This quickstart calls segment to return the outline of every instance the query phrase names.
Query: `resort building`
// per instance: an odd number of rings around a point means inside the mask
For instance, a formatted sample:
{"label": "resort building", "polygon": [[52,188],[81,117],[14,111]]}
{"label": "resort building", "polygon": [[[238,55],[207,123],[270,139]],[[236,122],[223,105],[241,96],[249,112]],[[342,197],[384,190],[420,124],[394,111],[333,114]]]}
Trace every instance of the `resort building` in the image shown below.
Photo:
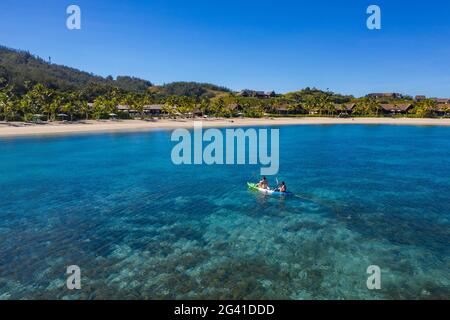
{"label": "resort building", "polygon": [[296,113],[291,109],[289,105],[281,105],[274,108],[277,110],[275,110],[277,114],[284,115]]}
{"label": "resort building", "polygon": [[386,114],[394,115],[397,114],[407,114],[409,110],[410,110],[414,107],[413,106],[412,104],[381,104],[382,111]]}
{"label": "resort building", "polygon": [[127,114],[130,110],[130,107],[127,105],[119,105],[115,108],[117,108],[117,111],[122,112],[126,112]]}
{"label": "resort building", "polygon": [[[162,112],[163,108],[164,105],[160,104],[155,104],[153,105],[147,105],[143,106],[143,111],[144,115],[160,115],[164,112]],[[140,111],[133,109],[128,105],[117,105],[116,108],[118,112],[128,114],[133,117],[133,116],[140,115]]]}
{"label": "resort building", "polygon": [[434,98],[431,100],[433,100],[438,104],[450,104],[450,98]]}
{"label": "resort building", "polygon": [[353,110],[356,106],[356,104],[354,103],[348,103],[346,104],[335,104],[336,111],[340,114],[338,115],[348,115],[352,114]]}
{"label": "resort building", "polygon": [[273,91],[269,92],[250,90],[242,90],[236,95],[243,97],[252,97],[266,99],[277,96],[275,92]]}
{"label": "resort building", "polygon": [[415,100],[419,102],[420,101],[426,100],[426,96],[424,95],[417,95],[415,98]]}
{"label": "resort building", "polygon": [[163,109],[164,105],[162,104],[154,104],[152,105],[146,105],[143,107],[145,115],[160,115],[163,113]]}
{"label": "resort building", "polygon": [[402,94],[398,93],[372,93],[367,95],[368,97],[381,98],[379,99],[385,98],[396,99],[400,99],[404,97]]}
{"label": "resort building", "polygon": [[449,117],[450,115],[450,104],[439,104],[435,107],[434,112],[437,116],[444,117]]}
{"label": "resort building", "polygon": [[116,108],[118,112],[123,114],[127,114],[131,117],[133,117],[139,114],[140,113],[136,110],[130,109],[132,108],[128,105],[117,105]]}

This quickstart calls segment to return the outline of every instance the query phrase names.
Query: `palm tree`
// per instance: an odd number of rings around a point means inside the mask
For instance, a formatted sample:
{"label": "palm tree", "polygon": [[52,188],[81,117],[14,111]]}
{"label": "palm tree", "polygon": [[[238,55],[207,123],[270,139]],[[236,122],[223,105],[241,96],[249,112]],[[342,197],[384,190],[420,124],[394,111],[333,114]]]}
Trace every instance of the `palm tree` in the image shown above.
{"label": "palm tree", "polygon": [[208,113],[209,112],[210,104],[211,103],[209,98],[205,97],[206,98],[202,98],[200,103],[199,108],[202,113],[202,116]]}
{"label": "palm tree", "polygon": [[171,118],[175,114],[176,110],[173,106],[169,101],[166,101],[162,108],[161,112],[164,114],[166,114]]}
{"label": "palm tree", "polygon": [[262,106],[260,105],[254,105],[245,110],[245,116],[247,117],[256,118],[260,118],[264,116],[264,110]]}
{"label": "palm tree", "polygon": [[39,84],[35,85],[31,92],[31,95],[38,107],[35,113],[40,113],[40,112],[48,114],[48,118],[49,120],[50,116],[46,111],[50,109],[51,100],[54,93],[53,91],[47,88],[43,85],[42,84]]}
{"label": "palm tree", "polygon": [[93,102],[97,101],[97,103],[94,107],[95,111],[94,112],[97,119],[104,115],[118,112],[117,107],[119,103],[125,99],[121,95],[119,89],[113,88],[106,94],[102,96],[98,96]]}
{"label": "palm tree", "polygon": [[8,116],[13,110],[13,109],[15,105],[14,100],[15,97],[13,93],[12,87],[8,86],[4,87],[0,90],[0,112],[3,116],[6,122],[8,120]]}
{"label": "palm tree", "polygon": [[443,112],[445,117],[447,117],[450,113],[450,107],[449,105],[445,105],[441,107],[442,112]]}
{"label": "palm tree", "polygon": [[327,104],[328,102],[326,97],[324,96],[319,96],[317,99],[316,105],[318,109],[319,115],[323,116],[322,115],[323,113],[327,108]]}
{"label": "palm tree", "polygon": [[436,107],[436,103],[434,100],[430,99],[426,99],[417,103],[416,107],[413,109],[413,113],[414,112],[421,117],[430,117],[434,115],[435,113]]}
{"label": "palm tree", "polygon": [[284,105],[284,100],[283,100],[279,98],[270,98],[266,100],[260,102],[260,106],[263,110],[263,113],[274,113],[277,111],[277,107],[283,105]]}
{"label": "palm tree", "polygon": [[356,106],[354,110],[354,113],[361,115],[374,115],[374,114],[378,116],[381,109],[381,105],[378,100],[375,99],[370,97],[366,97],[361,99],[356,103]]}
{"label": "palm tree", "polygon": [[154,103],[153,97],[149,95],[145,95],[141,96],[136,96],[136,100],[135,105],[137,109],[141,113],[141,117],[143,120],[144,116],[144,107],[150,105]]}
{"label": "palm tree", "polygon": [[70,93],[64,97],[62,106],[61,107],[61,111],[68,114],[70,118],[71,123],[72,122],[75,114],[79,111],[78,109],[76,96],[74,93]]}
{"label": "palm tree", "polygon": [[318,110],[320,115],[322,115],[325,111],[329,116],[333,109],[335,113],[335,108],[334,104],[331,100],[331,93],[327,92],[327,93],[320,94],[318,98],[315,99],[315,103],[316,107]]}
{"label": "palm tree", "polygon": [[221,98],[218,99],[214,101],[213,102],[211,106],[212,111],[215,116],[224,116],[226,113],[225,109],[226,109],[225,103],[223,99]]}
{"label": "palm tree", "polygon": [[62,105],[63,107],[64,100],[62,96],[59,95],[55,96],[50,104],[49,103],[45,109],[46,114],[47,112],[48,118],[48,119],[52,121],[55,120],[56,116],[56,114],[61,107]]}
{"label": "palm tree", "polygon": [[325,108],[328,114],[328,116],[333,115],[337,112],[337,109],[335,104],[331,101],[327,101],[325,105]]}
{"label": "palm tree", "polygon": [[112,96],[113,97],[109,96],[105,101],[105,104],[106,112],[110,114],[112,113],[116,114],[118,111],[117,107],[118,105],[118,101],[116,97]]}
{"label": "palm tree", "polygon": [[79,103],[79,109],[80,113],[84,114],[85,118],[85,120],[88,120],[89,118],[89,113],[91,109],[90,108],[88,103],[84,100],[80,100]]}
{"label": "palm tree", "polygon": [[20,109],[18,101],[14,99],[10,99],[4,106],[4,116],[6,122],[10,118],[14,120],[16,117],[16,115]]}
{"label": "palm tree", "polygon": [[[120,104],[128,106],[132,110],[138,111],[139,113],[138,107],[135,102],[135,98],[133,94],[129,93],[127,94],[121,98],[119,102]],[[142,111],[143,113],[143,110]]]}
{"label": "palm tree", "polygon": [[89,112],[90,110],[88,102],[84,100],[83,93],[82,91],[76,91],[71,97],[72,100],[75,106],[76,112],[78,114],[88,120],[89,116]]}
{"label": "palm tree", "polygon": [[365,100],[367,112],[369,115],[373,115],[374,113],[378,118],[381,107],[380,101],[372,97],[369,97],[365,99]]}
{"label": "palm tree", "polygon": [[288,105],[288,111],[292,111],[296,113],[297,114],[305,113],[306,109],[303,104],[299,103],[292,103]]}
{"label": "palm tree", "polygon": [[147,104],[142,97],[136,94],[128,94],[126,97],[127,103],[132,109],[137,111],[140,115],[141,120],[145,119],[144,118],[145,105]]}
{"label": "palm tree", "polygon": [[106,113],[107,107],[106,109],[107,102],[107,98],[104,96],[98,96],[98,97],[94,99],[93,106],[93,115],[96,120],[98,120]]}
{"label": "palm tree", "polygon": [[19,106],[19,110],[22,114],[24,118],[25,121],[31,119],[30,114],[35,114],[38,112],[39,108],[36,104],[31,95],[28,91],[25,95],[23,95],[20,101]]}
{"label": "palm tree", "polygon": [[189,97],[181,97],[180,100],[178,107],[178,111],[182,114],[188,115],[193,114],[194,110],[196,105],[195,100]]}
{"label": "palm tree", "polygon": [[307,97],[303,103],[304,108],[310,113],[312,113],[317,112],[316,101],[313,97]]}
{"label": "palm tree", "polygon": [[37,114],[46,110],[51,102],[51,98],[52,92],[46,88],[41,84],[37,84],[23,96],[20,104],[23,113],[28,120],[30,117],[30,115]]}

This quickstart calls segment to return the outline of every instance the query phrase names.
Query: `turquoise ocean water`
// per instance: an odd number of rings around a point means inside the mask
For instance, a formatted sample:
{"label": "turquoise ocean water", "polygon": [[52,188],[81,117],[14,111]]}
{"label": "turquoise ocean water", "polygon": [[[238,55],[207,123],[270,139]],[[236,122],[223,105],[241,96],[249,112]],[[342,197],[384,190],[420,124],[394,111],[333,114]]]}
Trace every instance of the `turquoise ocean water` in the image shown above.
{"label": "turquoise ocean water", "polygon": [[[0,139],[0,299],[186,299],[199,298],[222,299],[449,299],[450,231],[450,127],[338,126],[288,126],[280,128],[280,178],[297,196],[288,199],[264,196],[247,190],[245,182],[258,180],[259,166],[173,166],[170,157],[171,150],[170,131],[142,133],[89,135],[61,137]],[[79,265],[82,273],[82,291],[69,291],[66,287],[66,268],[70,265]],[[376,264],[382,269],[382,289],[373,291],[368,290],[366,268]]]}

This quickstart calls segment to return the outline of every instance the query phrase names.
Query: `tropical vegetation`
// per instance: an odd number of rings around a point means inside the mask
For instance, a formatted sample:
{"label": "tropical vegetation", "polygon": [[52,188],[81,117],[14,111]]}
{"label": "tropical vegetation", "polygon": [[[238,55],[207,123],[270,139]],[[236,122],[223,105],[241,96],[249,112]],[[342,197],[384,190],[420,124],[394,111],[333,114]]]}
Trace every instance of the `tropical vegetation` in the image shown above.
{"label": "tropical vegetation", "polygon": [[[410,97],[386,97],[378,98],[371,96],[356,98],[350,95],[343,95],[314,88],[308,88],[284,94],[255,95],[241,94],[217,85],[191,82],[176,82],[160,86],[156,86],[145,80],[121,75],[115,79],[111,76],[104,78],[64,66],[52,64],[27,52],[0,47],[0,119],[6,121],[39,121],[103,119],[112,117],[131,118],[144,118],[148,115],[146,107],[150,105],[161,106],[158,113],[170,117],[182,116],[186,117],[201,116],[230,117],[242,116],[247,117],[261,117],[267,115],[341,116],[350,113],[354,116],[384,116],[383,104],[398,105],[414,105],[402,113],[410,116],[427,117],[450,114],[450,105],[437,105],[434,99],[425,99],[417,102]],[[128,106],[125,111],[118,106]],[[126,112],[133,109],[133,113]]]}

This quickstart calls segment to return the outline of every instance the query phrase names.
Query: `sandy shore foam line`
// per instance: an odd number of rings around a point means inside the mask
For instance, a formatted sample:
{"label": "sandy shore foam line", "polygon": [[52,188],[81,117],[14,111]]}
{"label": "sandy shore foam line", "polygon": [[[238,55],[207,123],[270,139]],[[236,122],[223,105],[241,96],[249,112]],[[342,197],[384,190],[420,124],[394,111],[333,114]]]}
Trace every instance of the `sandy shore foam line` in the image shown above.
{"label": "sandy shore foam line", "polygon": [[[54,123],[36,124],[10,123],[0,122],[0,137],[38,136],[43,135],[62,135],[88,133],[119,132],[130,132],[149,131],[159,129],[192,128],[194,120],[190,119],[180,120],[165,120],[146,121],[136,120],[110,121],[87,121],[72,123]],[[434,126],[450,126],[450,119],[427,119],[405,118],[268,118],[252,119],[241,118],[237,119],[197,119],[196,121],[202,121],[203,127],[228,127],[261,126],[298,125],[322,125],[345,124],[397,125]]]}

